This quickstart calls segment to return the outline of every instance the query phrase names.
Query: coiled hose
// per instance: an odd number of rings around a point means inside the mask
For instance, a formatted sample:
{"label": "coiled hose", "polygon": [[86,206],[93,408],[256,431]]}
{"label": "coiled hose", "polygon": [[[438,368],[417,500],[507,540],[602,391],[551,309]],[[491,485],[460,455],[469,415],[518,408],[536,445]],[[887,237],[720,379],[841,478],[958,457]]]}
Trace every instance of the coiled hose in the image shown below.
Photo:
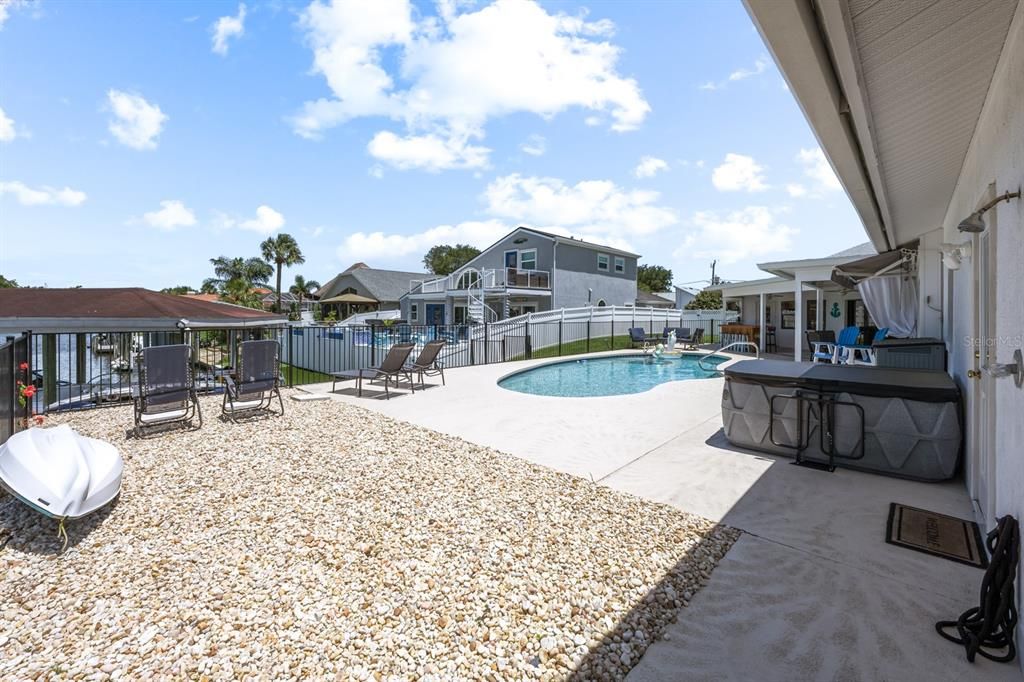
{"label": "coiled hose", "polygon": [[[997,526],[987,535],[986,544],[991,554],[990,564],[983,578],[980,593],[980,605],[967,610],[956,621],[939,621],[935,627],[940,636],[965,647],[967,660],[973,663],[977,654],[995,662],[1009,662],[1015,658],[1014,631],[1018,621],[1014,592],[1014,582],[1020,557],[1020,533],[1018,521],[1008,514],[997,521]],[[1007,649],[1005,654],[991,653],[985,649]],[[956,627],[956,636],[945,630]]]}

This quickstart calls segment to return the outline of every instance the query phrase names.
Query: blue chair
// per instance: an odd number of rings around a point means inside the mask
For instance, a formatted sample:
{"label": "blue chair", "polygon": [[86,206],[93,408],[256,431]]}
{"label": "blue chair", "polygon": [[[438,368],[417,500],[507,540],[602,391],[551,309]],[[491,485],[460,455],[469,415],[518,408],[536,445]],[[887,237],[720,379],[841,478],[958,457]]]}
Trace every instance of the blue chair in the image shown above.
{"label": "blue chair", "polygon": [[854,357],[854,349],[857,345],[857,340],[860,334],[860,328],[856,326],[849,326],[841,330],[838,336],[833,353],[832,363],[837,364],[846,364],[851,362]]}
{"label": "blue chair", "polygon": [[632,347],[636,347],[638,343],[645,350],[650,341],[646,334],[645,330],[642,328],[629,328],[628,331]]}
{"label": "blue chair", "polygon": [[[852,356],[850,362],[853,364],[860,364],[877,365],[877,358],[873,346],[874,344],[884,340],[887,336],[889,328],[882,328],[875,331],[871,344],[865,345],[857,345],[852,348]],[[860,358],[857,357],[860,353]]]}

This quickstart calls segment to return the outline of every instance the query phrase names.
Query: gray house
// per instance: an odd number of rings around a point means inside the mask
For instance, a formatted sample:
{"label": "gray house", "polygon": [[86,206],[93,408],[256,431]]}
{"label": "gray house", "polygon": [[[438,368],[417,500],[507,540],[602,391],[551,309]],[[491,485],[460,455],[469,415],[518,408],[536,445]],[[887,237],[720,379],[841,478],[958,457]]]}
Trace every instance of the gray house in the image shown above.
{"label": "gray house", "polygon": [[633,305],[635,300],[638,255],[606,246],[523,227],[519,227],[450,275],[414,283],[401,300],[402,317],[414,324],[459,324],[469,322],[491,322],[531,312],[586,306]]}
{"label": "gray house", "polygon": [[359,261],[324,284],[314,293],[323,306],[334,306],[340,314],[373,310],[399,310],[399,299],[410,289],[410,282],[422,280],[431,276],[425,273],[374,269]]}

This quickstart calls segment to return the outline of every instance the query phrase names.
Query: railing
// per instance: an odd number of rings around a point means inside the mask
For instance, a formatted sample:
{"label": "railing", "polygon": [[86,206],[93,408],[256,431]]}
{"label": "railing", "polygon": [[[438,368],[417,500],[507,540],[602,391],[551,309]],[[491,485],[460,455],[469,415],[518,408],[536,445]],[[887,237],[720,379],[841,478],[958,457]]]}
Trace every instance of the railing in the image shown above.
{"label": "railing", "polygon": [[[752,348],[755,355],[755,359],[759,358],[759,347],[755,343],[748,341],[736,341],[726,344],[715,352],[716,354],[724,352],[733,347],[747,347]],[[706,371],[715,371],[718,367],[706,367],[703,363],[707,356],[702,356],[697,358],[697,363],[700,368]]]}
{"label": "railing", "polygon": [[[22,343],[18,362],[30,362],[32,383],[38,388],[31,407],[36,413],[124,404],[132,399],[132,389],[138,378],[138,352],[145,347],[178,343],[193,345],[198,391],[206,393],[223,391],[223,376],[233,371],[232,361],[242,340],[266,338],[281,342],[281,375],[288,386],[330,382],[332,372],[379,365],[394,343],[414,342],[417,355],[427,341],[440,338],[447,342],[439,357],[446,368],[630,348],[629,327],[642,327],[648,335],[660,335],[665,327],[685,326],[704,329],[704,343],[714,343],[719,337],[721,311],[687,311],[611,307],[570,309],[531,314],[493,323],[461,325],[415,325],[389,321],[372,325],[325,325],[256,329],[216,329],[154,332],[118,331],[30,334]],[[8,389],[11,379],[2,367],[10,367],[10,356],[0,351],[0,385]],[[0,411],[10,432],[11,398],[4,398]]]}
{"label": "railing", "polygon": [[550,274],[548,271],[534,270],[527,270],[516,268],[505,268],[504,275],[504,286],[512,288],[533,288],[546,289],[550,288]]}
{"label": "railing", "polygon": [[29,362],[28,339],[25,334],[8,340],[0,345],[0,444],[4,443],[8,438],[21,429],[23,423],[31,415],[27,405],[23,408],[19,402],[20,394],[18,380],[30,383],[31,370],[21,370],[22,364]]}
{"label": "railing", "polygon": [[499,270],[467,268],[455,272],[449,275],[430,280],[411,280],[409,292],[416,294],[433,294],[479,288],[476,277],[480,279],[484,289],[500,287],[550,289],[550,272],[546,271],[515,268],[504,268]]}

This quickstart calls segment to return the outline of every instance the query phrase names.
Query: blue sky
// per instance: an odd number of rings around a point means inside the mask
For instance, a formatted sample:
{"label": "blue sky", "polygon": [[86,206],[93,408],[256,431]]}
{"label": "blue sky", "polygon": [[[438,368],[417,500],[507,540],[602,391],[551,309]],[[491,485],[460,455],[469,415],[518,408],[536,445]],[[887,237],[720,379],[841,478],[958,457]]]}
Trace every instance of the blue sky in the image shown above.
{"label": "blue sky", "polygon": [[281,230],[297,237],[308,262],[285,273],[286,283],[297,273],[323,282],[356,260],[378,267],[416,269],[432,244],[466,242],[483,247],[519,223],[636,250],[644,262],[668,266],[679,284],[707,279],[717,257],[719,275],[732,279],[758,278],[757,262],[826,255],[866,240],[858,220],[740,2],[435,2],[407,4],[406,0],[362,2],[41,2],[0,3],[0,273],[23,284],[57,286],[198,286],[210,273],[209,257],[257,255],[260,240]]}

